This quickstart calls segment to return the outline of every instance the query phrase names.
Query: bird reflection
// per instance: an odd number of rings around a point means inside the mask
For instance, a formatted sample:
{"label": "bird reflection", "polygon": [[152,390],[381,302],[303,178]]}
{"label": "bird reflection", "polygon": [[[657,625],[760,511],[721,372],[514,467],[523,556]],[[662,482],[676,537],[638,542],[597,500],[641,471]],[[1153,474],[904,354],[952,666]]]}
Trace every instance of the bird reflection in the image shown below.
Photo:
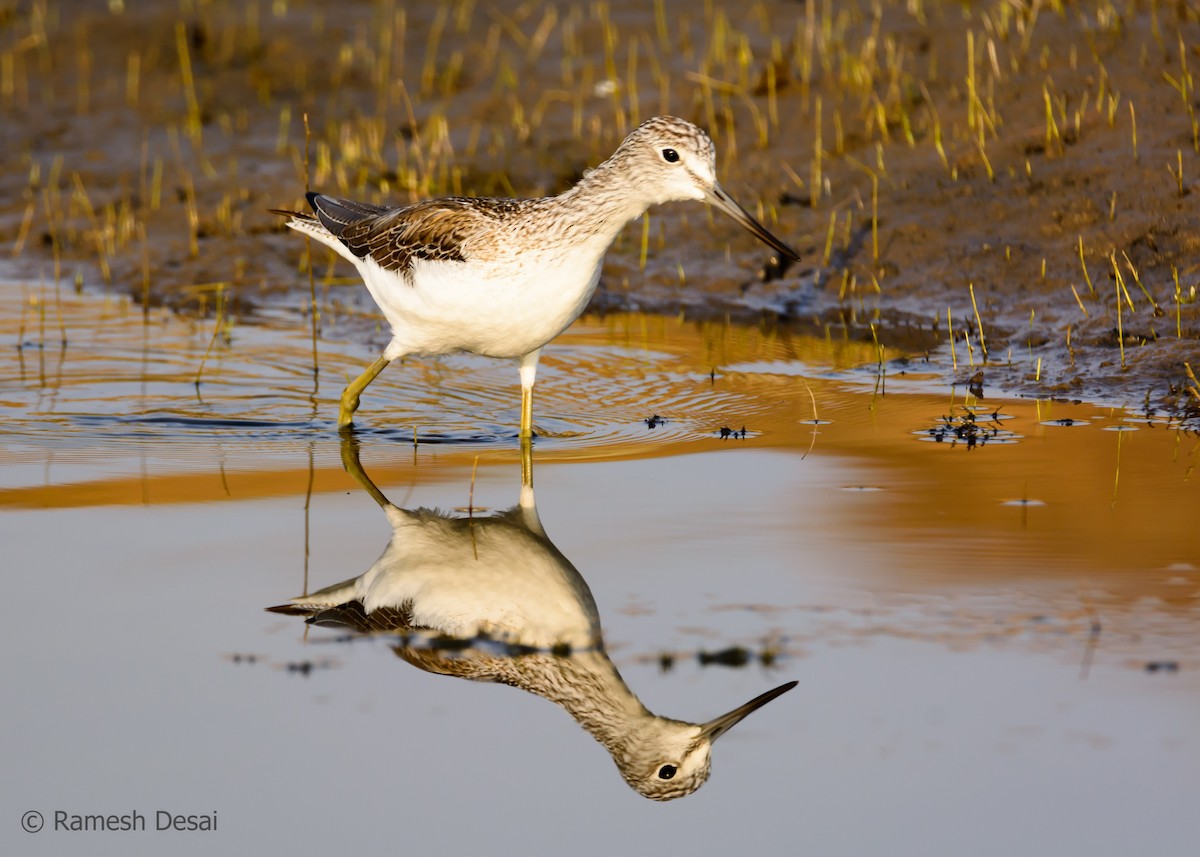
{"label": "bird reflection", "polygon": [[786,683],[717,718],[699,724],[651,714],[627,686],[605,652],[597,608],[590,589],[577,570],[549,539],[540,522],[534,499],[529,441],[522,443],[522,486],[517,506],[492,516],[453,515],[430,509],[401,509],[390,502],[362,469],[357,440],[348,435],[341,441],[344,466],[384,510],[393,529],[392,539],[378,560],[362,575],[269,609],[284,614],[306,616],[310,624],[348,629],[357,633],[395,635],[398,656],[428,672],[516,686],[559,704],[610,753],[627,784],[646,797],[663,801],[689,795],[709,778],[711,743],[750,713],[795,686],[796,682]]}

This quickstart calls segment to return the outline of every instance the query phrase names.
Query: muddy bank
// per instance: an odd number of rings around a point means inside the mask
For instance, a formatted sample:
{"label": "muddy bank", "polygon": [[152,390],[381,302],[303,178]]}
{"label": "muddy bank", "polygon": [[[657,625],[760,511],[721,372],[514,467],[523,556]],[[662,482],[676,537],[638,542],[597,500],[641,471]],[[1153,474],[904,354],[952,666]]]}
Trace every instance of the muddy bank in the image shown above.
{"label": "muddy bank", "polygon": [[[693,205],[673,205],[628,228],[609,257],[597,305],[848,329],[851,337],[904,346],[962,383],[986,360],[985,389],[1198,412],[1184,364],[1200,369],[1199,234],[1195,210],[1200,148],[1193,70],[1200,65],[1200,18],[1189,4],[1084,2],[1072,4],[842,3],[685,4],[424,4],[222,3],[32,2],[0,8],[0,143],[7,155],[0,176],[0,239],[26,275],[122,291],[190,313],[209,313],[220,300],[244,313],[266,304],[309,305],[306,248],[265,209],[299,204],[304,186],[368,199],[404,202],[446,193],[537,195],[558,192],[608,154],[638,120],[665,111],[696,120],[714,134],[724,186],[805,253],[805,262],[780,276],[762,277],[763,251],[736,227]],[[322,252],[312,264],[330,336],[374,331],[352,272]]]}

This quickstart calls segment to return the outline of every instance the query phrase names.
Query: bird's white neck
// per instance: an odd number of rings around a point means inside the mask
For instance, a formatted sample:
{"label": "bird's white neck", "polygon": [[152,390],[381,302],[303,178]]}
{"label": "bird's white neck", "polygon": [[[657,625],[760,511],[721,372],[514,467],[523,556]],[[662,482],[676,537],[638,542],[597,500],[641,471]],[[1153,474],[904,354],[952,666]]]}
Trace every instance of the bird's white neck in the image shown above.
{"label": "bird's white neck", "polygon": [[628,687],[605,653],[600,650],[577,654],[563,660],[562,683],[552,682],[542,687],[528,689],[562,706],[585,729],[612,752],[625,741],[637,724],[654,717]]}
{"label": "bird's white neck", "polygon": [[554,199],[564,212],[579,213],[587,216],[567,217],[564,223],[565,229],[575,241],[607,248],[626,224],[645,213],[656,200],[647,200],[644,191],[631,183],[627,172],[617,168],[611,158],[589,172],[575,185]]}
{"label": "bird's white neck", "polygon": [[470,676],[508,684],[542,697],[561,706],[620,762],[627,753],[632,738],[648,724],[658,719],[641,702],[625,683],[617,670],[603,650],[594,649],[560,656],[538,654],[524,657],[489,661],[487,669]]}

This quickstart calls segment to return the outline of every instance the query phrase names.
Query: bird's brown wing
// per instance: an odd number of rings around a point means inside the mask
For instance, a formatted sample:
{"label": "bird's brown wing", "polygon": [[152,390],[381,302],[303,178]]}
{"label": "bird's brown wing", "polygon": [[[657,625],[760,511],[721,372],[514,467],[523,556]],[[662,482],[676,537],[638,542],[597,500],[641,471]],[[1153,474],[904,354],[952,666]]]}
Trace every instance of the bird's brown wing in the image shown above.
{"label": "bird's brown wing", "polygon": [[466,261],[468,254],[465,247],[473,236],[494,228],[496,221],[520,207],[522,201],[484,198],[447,198],[425,201],[407,207],[389,208],[339,199],[317,194],[309,194],[309,201],[321,223],[359,258],[369,257],[386,270],[402,274],[409,270],[414,259],[453,261]]}

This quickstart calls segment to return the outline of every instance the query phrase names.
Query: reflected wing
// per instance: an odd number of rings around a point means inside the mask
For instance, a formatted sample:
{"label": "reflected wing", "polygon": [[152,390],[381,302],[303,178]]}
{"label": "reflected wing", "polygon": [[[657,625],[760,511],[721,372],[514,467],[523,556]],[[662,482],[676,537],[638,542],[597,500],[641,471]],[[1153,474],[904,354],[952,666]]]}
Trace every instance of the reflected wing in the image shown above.
{"label": "reflected wing", "polygon": [[407,632],[413,630],[412,601],[406,601],[398,607],[382,607],[368,613],[360,601],[355,600],[331,606],[309,606],[298,604],[291,604],[268,608],[272,612],[288,615],[298,615],[307,616],[307,623],[321,627],[340,628],[365,634]]}

